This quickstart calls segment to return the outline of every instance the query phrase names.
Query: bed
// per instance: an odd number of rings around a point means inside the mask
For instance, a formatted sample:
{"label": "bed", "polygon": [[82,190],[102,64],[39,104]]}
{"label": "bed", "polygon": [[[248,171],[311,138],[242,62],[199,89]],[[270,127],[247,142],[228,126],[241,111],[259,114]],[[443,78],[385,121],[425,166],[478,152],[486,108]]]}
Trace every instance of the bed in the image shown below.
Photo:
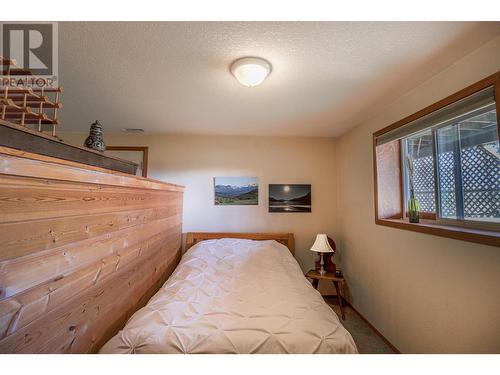
{"label": "bed", "polygon": [[293,256],[293,234],[280,234],[188,233],[187,238],[187,250],[176,269],[168,280],[146,305],[132,316],[122,330],[101,348],[100,353],[357,353],[356,346],[350,334],[341,324],[338,317],[306,279]]}

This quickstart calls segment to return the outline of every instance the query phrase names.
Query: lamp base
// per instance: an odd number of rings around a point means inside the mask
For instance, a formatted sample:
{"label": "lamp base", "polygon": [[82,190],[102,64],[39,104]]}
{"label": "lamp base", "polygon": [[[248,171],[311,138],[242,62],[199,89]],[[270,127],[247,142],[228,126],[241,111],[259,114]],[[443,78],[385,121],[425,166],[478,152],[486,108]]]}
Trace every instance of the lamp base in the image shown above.
{"label": "lamp base", "polygon": [[[336,265],[332,260],[332,254],[330,253],[326,253],[324,254],[323,255],[324,263],[324,267],[327,273],[335,273],[336,269]],[[321,264],[320,257],[316,257],[314,267],[315,270],[319,272],[321,268]]]}
{"label": "lamp base", "polygon": [[324,275],[326,272],[326,270],[324,268],[324,258],[323,253],[320,253],[321,265],[320,271],[320,275]]}

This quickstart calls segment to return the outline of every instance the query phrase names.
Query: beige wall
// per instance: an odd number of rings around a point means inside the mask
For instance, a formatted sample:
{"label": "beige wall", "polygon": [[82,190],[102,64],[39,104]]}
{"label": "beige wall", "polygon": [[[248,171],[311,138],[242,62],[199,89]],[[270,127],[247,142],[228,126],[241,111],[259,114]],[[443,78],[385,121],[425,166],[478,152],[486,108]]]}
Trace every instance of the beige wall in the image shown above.
{"label": "beige wall", "polygon": [[[105,134],[105,142],[111,146],[132,145],[149,147],[149,177],[179,184],[185,185],[183,232],[194,231],[240,231],[244,232],[259,231],[277,232],[282,231],[295,233],[296,243],[296,256],[305,272],[313,263],[313,254],[308,250],[313,243],[316,233],[325,232],[335,238],[337,225],[335,221],[336,215],[334,143],[333,139],[315,138],[240,137],[147,135],[117,134]],[[214,176],[259,176],[259,206],[214,206],[213,180]],[[304,183],[312,185],[312,213],[268,213],[268,183]],[[69,133],[62,133],[61,137],[66,141],[81,145],[87,134]]]}
{"label": "beige wall", "polygon": [[428,352],[500,352],[500,248],[491,247],[375,225],[374,218],[372,157],[372,133],[483,78],[500,70],[500,38],[496,38],[401,98],[370,120],[352,130],[337,140],[336,159],[338,163],[338,181],[340,240],[342,262],[348,276],[351,299],[356,308],[397,347],[405,353]]}
{"label": "beige wall", "polygon": [[[187,187],[185,195],[184,231],[290,231],[296,234],[298,260],[304,270],[312,266],[312,257],[308,250],[317,232],[326,232],[336,239],[339,251],[335,256],[337,263],[341,263],[347,277],[349,297],[358,310],[402,352],[500,352],[500,249],[491,247],[374,225],[372,157],[371,134],[376,131],[500,69],[500,38],[497,38],[407,94],[366,122],[336,140],[316,138],[222,137],[106,134],[108,145],[144,145],[150,147],[150,177],[181,184]],[[258,207],[216,207],[213,203],[213,176],[254,175],[260,177],[260,203]],[[313,214],[268,214],[267,209],[267,183],[312,183]],[[85,134],[63,134],[63,138],[82,144]]]}

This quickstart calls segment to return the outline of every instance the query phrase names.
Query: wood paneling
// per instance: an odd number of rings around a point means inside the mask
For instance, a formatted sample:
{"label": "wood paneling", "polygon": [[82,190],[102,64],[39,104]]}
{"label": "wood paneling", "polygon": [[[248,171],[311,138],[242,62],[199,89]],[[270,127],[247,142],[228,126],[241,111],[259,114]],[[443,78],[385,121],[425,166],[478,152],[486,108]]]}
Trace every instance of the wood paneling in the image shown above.
{"label": "wood paneling", "polygon": [[0,353],[74,353],[95,352],[124,325],[127,319],[157,291],[179,262],[181,245],[183,187],[87,166],[72,162],[1,148],[0,153]]}
{"label": "wood paneling", "polygon": [[[99,166],[134,175],[138,165],[130,161],[107,156],[100,152],[84,147],[80,147],[63,142],[56,138],[37,131],[30,130],[27,127],[15,124],[11,121],[5,121],[0,119],[0,145],[6,147],[33,152],[66,160],[75,162],[79,162],[94,166]],[[35,120],[37,124],[39,116],[35,113],[25,116],[26,120],[31,116],[36,116]],[[41,119],[43,123],[54,123],[54,121],[46,120]]]}
{"label": "wood paneling", "polygon": [[[52,180],[57,180],[124,187],[184,192],[184,187],[178,185],[131,175],[91,166],[84,165],[74,162],[18,150],[0,146],[0,154],[2,154],[2,163],[0,163],[0,174],[40,178],[48,183]],[[46,163],[39,163],[43,161]]]}
{"label": "wood paneling", "polygon": [[66,184],[55,182],[42,187],[32,186],[29,182],[19,181],[19,185],[12,185],[0,176],[0,184],[3,188],[0,192],[0,201],[2,205],[2,215],[0,221],[2,223],[45,219],[70,216],[75,216],[133,210],[158,207],[164,202],[172,203],[172,199],[178,194],[174,192],[146,191],[123,188],[107,187],[101,185],[88,187],[75,185],[71,187]]}
{"label": "wood paneling", "polygon": [[32,253],[50,249],[81,240],[93,238],[141,224],[145,224],[176,215],[181,214],[181,207],[178,203],[154,208],[148,208],[128,211],[97,214],[85,217],[80,216],[51,218],[46,220],[39,220],[29,233],[25,230],[26,224],[21,221],[9,223],[0,223],[1,240],[0,245],[0,262],[8,259],[15,258]]}

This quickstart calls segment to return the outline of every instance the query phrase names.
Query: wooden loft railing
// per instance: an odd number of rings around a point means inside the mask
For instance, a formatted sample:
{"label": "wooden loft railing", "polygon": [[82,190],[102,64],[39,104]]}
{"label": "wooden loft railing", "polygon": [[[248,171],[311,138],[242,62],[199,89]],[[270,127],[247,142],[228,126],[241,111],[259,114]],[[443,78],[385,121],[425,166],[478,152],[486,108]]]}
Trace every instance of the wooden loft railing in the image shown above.
{"label": "wooden loft railing", "polygon": [[2,81],[0,85],[0,119],[15,124],[26,126],[34,125],[37,131],[42,132],[44,124],[51,126],[51,135],[56,137],[56,131],[57,127],[60,123],[58,119],[58,110],[62,108],[60,100],[60,96],[63,91],[63,87],[25,87],[17,85],[11,85],[11,79],[15,80],[22,76],[28,76],[32,78],[37,78],[28,70],[16,68],[16,61],[7,59],[0,56],[0,61],[2,77]]}

